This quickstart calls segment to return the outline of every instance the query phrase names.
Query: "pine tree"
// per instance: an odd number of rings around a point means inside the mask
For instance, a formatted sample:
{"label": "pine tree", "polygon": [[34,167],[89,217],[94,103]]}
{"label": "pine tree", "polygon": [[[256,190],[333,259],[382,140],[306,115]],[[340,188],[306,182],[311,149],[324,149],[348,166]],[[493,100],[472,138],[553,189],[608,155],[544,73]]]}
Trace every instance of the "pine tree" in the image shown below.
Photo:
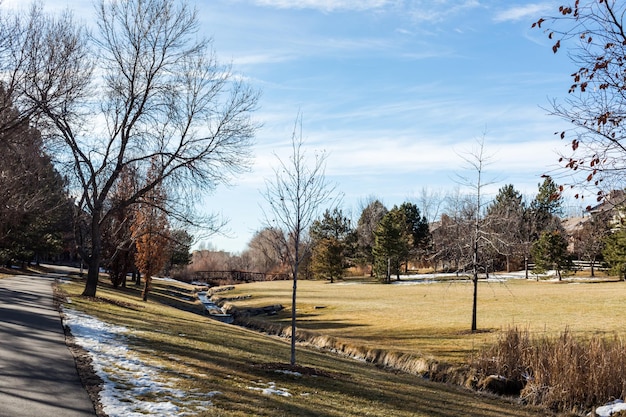
{"label": "pine tree", "polygon": [[602,252],[605,261],[611,268],[611,272],[621,277],[626,281],[626,229],[620,229],[605,238],[605,246]]}
{"label": "pine tree", "polygon": [[332,284],[337,279],[343,277],[344,269],[347,259],[348,246],[352,230],[350,226],[350,221],[343,213],[340,209],[336,208],[332,211],[326,210],[321,219],[314,221],[309,231],[309,234],[312,240],[312,265],[313,273],[318,277],[328,278]]}
{"label": "pine tree", "polygon": [[545,232],[541,235],[540,239],[533,244],[532,250],[533,258],[535,262],[535,271],[540,272],[552,269],[556,270],[559,281],[562,280],[561,271],[567,267],[569,260],[567,249],[568,243],[565,237],[558,231]]}
{"label": "pine tree", "polygon": [[410,238],[406,232],[406,218],[403,211],[395,207],[385,215],[380,222],[375,232],[375,240],[373,249],[375,274],[379,277],[384,277],[384,282],[389,283],[391,274],[396,274],[398,280],[402,262],[408,257]]}

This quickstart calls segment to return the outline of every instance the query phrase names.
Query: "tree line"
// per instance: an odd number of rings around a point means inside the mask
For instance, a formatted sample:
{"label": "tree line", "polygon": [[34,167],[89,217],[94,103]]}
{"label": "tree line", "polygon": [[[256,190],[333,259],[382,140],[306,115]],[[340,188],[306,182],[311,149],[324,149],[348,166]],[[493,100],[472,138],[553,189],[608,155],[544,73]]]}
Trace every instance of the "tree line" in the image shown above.
{"label": "tree line", "polygon": [[[592,273],[602,263],[619,272],[626,258],[626,246],[619,244],[626,234],[611,219],[620,208],[615,199],[595,211],[587,213],[572,227],[566,227],[568,219],[564,218],[563,198],[556,183],[549,177],[538,185],[536,196],[526,197],[511,184],[504,185],[485,206],[477,209],[475,197],[457,190],[445,196],[424,196],[419,205],[408,201],[389,209],[379,199],[371,197],[365,202],[356,221],[340,207],[325,210],[311,225],[300,245],[305,256],[301,269],[301,275],[308,279],[324,279],[334,282],[348,275],[369,275],[387,283],[403,274],[427,271],[467,274],[472,271],[475,240],[478,248],[477,266],[481,274],[499,271],[526,271],[527,278],[532,274],[554,269],[560,278],[562,270],[574,269],[573,260],[585,261],[592,266]],[[288,241],[281,229],[267,227],[256,232],[242,253],[233,255],[208,249],[195,252],[192,270],[240,270],[273,273],[285,272],[289,263],[282,242]],[[480,223],[478,240],[473,235],[476,217]],[[435,219],[429,220],[427,215],[436,215]],[[428,207],[439,207],[436,213]]]}

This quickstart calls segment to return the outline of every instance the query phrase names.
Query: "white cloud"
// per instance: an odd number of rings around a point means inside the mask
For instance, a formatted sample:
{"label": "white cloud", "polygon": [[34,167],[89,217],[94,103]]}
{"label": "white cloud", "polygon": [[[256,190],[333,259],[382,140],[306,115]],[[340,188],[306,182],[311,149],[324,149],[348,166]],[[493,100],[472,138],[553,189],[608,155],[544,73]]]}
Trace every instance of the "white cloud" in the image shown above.
{"label": "white cloud", "polygon": [[494,17],[494,21],[500,23],[510,21],[518,21],[528,19],[533,20],[537,20],[544,14],[554,9],[549,4],[543,3],[536,3],[534,4],[529,4],[522,6],[517,6],[504,10],[498,12]]}
{"label": "white cloud", "polygon": [[331,12],[343,10],[361,11],[381,8],[395,2],[388,0],[255,0],[256,5],[274,7],[284,9],[311,9],[320,10],[326,12]]}

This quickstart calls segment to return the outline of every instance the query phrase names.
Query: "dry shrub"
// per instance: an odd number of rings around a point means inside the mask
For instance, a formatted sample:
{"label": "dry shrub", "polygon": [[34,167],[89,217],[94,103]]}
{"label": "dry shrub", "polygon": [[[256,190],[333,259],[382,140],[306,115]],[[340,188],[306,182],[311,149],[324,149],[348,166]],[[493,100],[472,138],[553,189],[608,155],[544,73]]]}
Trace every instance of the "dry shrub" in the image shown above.
{"label": "dry shrub", "polygon": [[625,341],[619,337],[605,338],[595,336],[586,340],[575,337],[568,328],[557,338],[542,337],[533,339],[527,330],[523,331],[513,328],[506,331],[493,346],[484,350],[475,363],[478,373],[483,377],[490,375],[497,375],[526,384],[520,395],[528,403],[543,406],[556,411],[569,411],[580,412],[605,403],[616,398],[622,398],[626,392],[626,370]]}

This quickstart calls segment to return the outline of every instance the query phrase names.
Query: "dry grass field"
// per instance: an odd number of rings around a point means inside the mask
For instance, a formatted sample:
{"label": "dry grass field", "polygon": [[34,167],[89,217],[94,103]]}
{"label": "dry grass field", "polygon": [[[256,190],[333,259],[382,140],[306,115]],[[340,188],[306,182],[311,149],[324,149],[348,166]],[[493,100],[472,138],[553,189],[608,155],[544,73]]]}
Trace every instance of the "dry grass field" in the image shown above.
{"label": "dry grass field", "polygon": [[[534,335],[558,335],[568,328],[572,334],[582,337],[601,334],[626,334],[621,314],[625,306],[626,283],[619,281],[599,281],[575,280],[559,282],[514,279],[501,282],[479,281],[477,319],[480,332],[470,333],[472,302],[472,284],[467,281],[454,281],[415,285],[405,284],[384,285],[351,280],[332,284],[320,281],[298,281],[298,294],[297,311],[299,328],[324,335],[336,337],[356,345],[400,351],[454,363],[463,362],[487,344],[494,341],[498,332],[514,326],[529,331]],[[259,316],[259,320],[289,324],[292,281],[269,282],[237,285],[234,290],[221,294],[226,299],[249,294],[247,299],[231,301],[238,308],[255,307],[280,304],[287,308],[276,316]]]}
{"label": "dry grass field", "polygon": [[[298,363],[302,372],[297,375],[280,371],[288,368],[289,346],[285,341],[235,326],[221,323],[197,313],[200,306],[198,300],[186,300],[195,291],[192,286],[156,280],[153,294],[147,303],[141,302],[138,288],[112,289],[103,278],[96,300],[80,296],[84,283],[76,277],[60,286],[72,302],[65,307],[85,312],[108,323],[125,326],[129,331],[125,342],[130,350],[158,369],[160,374],[167,378],[172,388],[187,392],[191,397],[206,392],[220,392],[212,397],[209,409],[186,408],[188,415],[209,416],[432,416],[521,416],[552,415],[488,395],[479,394],[453,385],[433,383],[410,374],[390,372],[370,364],[304,347],[299,348]],[[387,319],[383,320],[381,315],[372,315],[379,322],[366,323],[372,309],[381,308],[380,296],[396,287],[349,285],[330,286],[320,282],[302,284],[303,310],[302,322],[323,331],[345,332],[355,338],[376,337],[378,343],[390,343],[402,328],[405,332],[402,343],[406,349],[417,346],[413,340],[417,334],[426,333],[429,323],[411,329],[409,315],[420,309],[413,307],[404,308],[401,304],[414,305],[414,300],[405,297],[413,290],[406,288],[398,292],[395,307],[388,304]],[[254,291],[252,302],[259,305],[280,301],[289,294],[289,281],[239,287],[238,291]],[[261,388],[274,385],[290,393],[289,397],[265,394]],[[451,341],[462,339],[462,323],[457,323],[458,330],[449,332]],[[382,329],[384,323],[404,322],[387,335]],[[427,331],[437,340],[443,339],[434,329]],[[322,304],[328,308],[315,310],[314,306]],[[351,303],[340,301],[350,295]],[[324,314],[328,314],[328,324],[324,324]],[[146,394],[144,401],[155,400]],[[451,295],[450,290],[441,293]]]}

